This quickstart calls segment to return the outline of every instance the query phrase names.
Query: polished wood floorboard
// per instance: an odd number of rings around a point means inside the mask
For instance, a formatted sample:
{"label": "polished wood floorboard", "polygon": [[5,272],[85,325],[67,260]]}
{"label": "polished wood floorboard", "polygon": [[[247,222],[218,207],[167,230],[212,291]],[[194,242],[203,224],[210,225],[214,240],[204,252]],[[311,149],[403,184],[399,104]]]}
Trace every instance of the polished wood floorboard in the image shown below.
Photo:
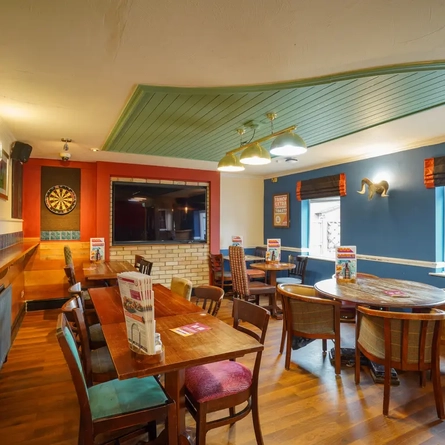
{"label": "polished wood floorboard", "polygon": [[[382,416],[383,386],[373,383],[368,371],[363,370],[361,384],[356,388],[352,368],[343,367],[341,377],[335,376],[333,367],[321,351],[321,341],[316,341],[292,354],[291,371],[284,370],[284,357],[278,352],[281,334],[281,321],[272,319],[269,328],[260,377],[260,415],[265,444],[316,444],[339,445],[349,444],[428,445],[445,444],[445,423],[437,420],[431,382],[424,388],[419,388],[417,375],[413,373],[398,373],[402,384],[391,389],[390,417]],[[71,379],[55,337],[57,310],[27,313],[9,356],[0,373],[0,445],[77,445],[78,407]],[[207,445],[255,445],[255,440],[250,415],[231,428],[224,427],[210,431],[207,436]],[[342,324],[342,346],[353,346],[354,324]],[[218,317],[231,324],[231,302],[225,299]],[[442,383],[445,384],[445,357],[442,361]],[[244,357],[241,362],[251,365],[251,357]],[[188,424],[193,428],[193,422],[190,417]]]}

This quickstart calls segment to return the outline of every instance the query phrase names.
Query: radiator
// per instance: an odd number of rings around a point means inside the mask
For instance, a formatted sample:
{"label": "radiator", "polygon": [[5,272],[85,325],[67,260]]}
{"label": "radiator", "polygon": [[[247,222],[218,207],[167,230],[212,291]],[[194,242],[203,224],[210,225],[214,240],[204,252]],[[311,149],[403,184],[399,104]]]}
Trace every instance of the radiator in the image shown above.
{"label": "radiator", "polygon": [[8,286],[7,288],[0,292],[0,370],[4,362],[11,346],[11,309],[12,291],[12,287]]}

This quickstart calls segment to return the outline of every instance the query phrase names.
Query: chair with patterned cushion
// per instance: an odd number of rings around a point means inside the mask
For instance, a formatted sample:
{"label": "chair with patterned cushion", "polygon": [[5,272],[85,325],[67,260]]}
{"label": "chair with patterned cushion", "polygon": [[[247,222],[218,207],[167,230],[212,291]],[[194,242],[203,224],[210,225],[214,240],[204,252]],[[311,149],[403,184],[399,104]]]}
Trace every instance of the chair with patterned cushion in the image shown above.
{"label": "chair with patterned cushion", "polygon": [[74,308],[81,308],[84,310],[89,339],[90,339],[90,348],[93,349],[100,348],[106,344],[102,329],[97,317],[95,310],[85,308],[83,304],[82,305],[82,300],[79,296],[75,296],[63,304],[61,311],[66,317],[70,323],[75,323],[73,312]]}
{"label": "chair with patterned cushion", "polygon": [[66,245],[64,247],[64,251],[65,265],[71,265],[75,264],[73,262],[72,252],[70,246]]}
{"label": "chair with patterned cushion", "polygon": [[216,316],[220,308],[222,300],[224,296],[224,290],[219,287],[215,286],[207,285],[202,285],[194,288],[195,302],[198,306],[201,304],[203,309],[207,311],[211,316]]}
{"label": "chair with patterned cushion", "polygon": [[103,346],[95,349],[90,349],[90,342],[87,328],[85,322],[83,310],[80,308],[74,308],[73,313],[76,330],[80,346],[80,353],[82,360],[85,378],[88,386],[90,386],[94,383],[98,383],[108,381],[117,378],[117,374],[110,354],[107,346]]}
{"label": "chair with patterned cushion", "polygon": [[292,340],[294,336],[309,339],[322,339],[323,354],[327,354],[327,340],[330,339],[335,342],[335,373],[340,375],[341,369],[340,340],[340,311],[341,303],[338,301],[316,297],[316,291],[312,286],[293,284],[281,284],[276,287],[281,296],[283,303],[283,324],[284,328],[282,338],[282,344],[284,343],[283,338],[286,334],[286,348],[285,369],[290,370],[291,352]]}
{"label": "chair with patterned cushion", "polygon": [[425,371],[431,370],[431,374],[437,414],[440,419],[445,419],[440,369],[440,338],[442,322],[445,318],[445,312],[438,309],[432,309],[427,313],[414,313],[383,311],[358,306],[357,311],[355,383],[360,384],[360,352],[371,361],[384,366],[385,375],[384,380],[383,415],[388,416],[391,384],[391,368],[404,371],[420,371],[421,381]]}
{"label": "chair with patterned cushion", "polygon": [[209,263],[211,275],[211,284],[219,287],[227,293],[232,293],[232,276],[230,271],[224,271],[224,260],[222,254],[209,254]]}
{"label": "chair with patterned cushion", "polygon": [[[211,429],[227,425],[232,425],[252,412],[253,423],[257,444],[263,445],[259,416],[258,397],[258,382],[262,355],[262,351],[258,351],[256,355],[253,371],[241,364],[233,360],[227,360],[189,368],[185,370],[186,406],[196,422],[196,445],[205,445],[207,432]],[[251,336],[264,345],[270,314],[265,309],[242,300],[234,299],[233,312],[234,320],[233,324],[234,328]],[[207,420],[207,414],[217,412],[229,408],[229,415],[217,419]],[[235,409],[242,404],[241,408]]]}
{"label": "chair with patterned cushion", "polygon": [[186,299],[190,301],[191,297],[192,289],[193,286],[191,281],[185,278],[177,277],[172,277],[171,282],[171,288],[170,286],[171,291],[182,296]]}
{"label": "chair with patterned cushion", "polygon": [[278,277],[276,281],[278,285],[279,284],[304,284],[305,278],[306,269],[308,260],[308,256],[297,256],[289,254],[288,258],[288,263],[296,264],[295,268],[288,271],[288,277]]}
{"label": "chair with patterned cushion", "polygon": [[177,435],[176,410],[175,403],[168,396],[154,377],[136,378],[121,380],[117,379],[91,386],[86,382],[81,361],[74,336],[64,314],[60,314],[58,318],[56,333],[62,351],[69,368],[77,395],[80,408],[80,422],[78,443],[84,445],[93,445],[99,443],[117,443],[118,440],[133,437],[145,431],[153,433],[150,439],[154,439],[152,422],[165,422],[166,427],[160,436],[167,436],[164,443],[177,445]]}
{"label": "chair with patterned cushion", "polygon": [[260,295],[267,295],[269,298],[269,307],[274,313],[276,306],[276,287],[259,281],[249,281],[247,274],[244,250],[241,246],[229,246],[229,256],[233,282],[233,290],[234,294],[237,298],[241,298],[247,301],[253,301],[257,304],[259,304]]}

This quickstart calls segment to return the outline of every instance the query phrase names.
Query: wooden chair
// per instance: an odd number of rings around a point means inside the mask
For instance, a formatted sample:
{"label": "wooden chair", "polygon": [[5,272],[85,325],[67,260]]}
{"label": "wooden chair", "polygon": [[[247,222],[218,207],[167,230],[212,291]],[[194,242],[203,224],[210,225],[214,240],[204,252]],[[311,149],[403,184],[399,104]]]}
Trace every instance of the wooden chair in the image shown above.
{"label": "wooden chair", "polygon": [[171,282],[171,291],[178,294],[182,296],[186,299],[190,301],[191,297],[192,288],[193,286],[191,281],[185,278],[177,277],[172,277]]}
{"label": "wooden chair", "polygon": [[107,346],[105,346],[91,350],[89,345],[90,341],[84,317],[83,310],[80,308],[76,308],[72,310],[78,335],[85,378],[88,386],[92,386],[93,382],[98,383],[108,381],[117,378],[117,376],[115,368]]}
{"label": "wooden chair", "polygon": [[340,338],[340,311],[341,303],[338,301],[316,297],[316,291],[312,286],[291,284],[281,284],[276,287],[282,298],[283,304],[283,330],[281,344],[281,353],[284,345],[284,338],[287,338],[286,345],[285,369],[289,370],[290,368],[292,337],[297,336],[313,339],[322,339],[323,354],[327,352],[327,340],[330,339],[335,342],[335,373],[340,375],[341,371]]}
{"label": "wooden chair", "polygon": [[269,304],[268,309],[276,307],[275,297],[276,291],[276,287],[259,281],[249,281],[247,274],[244,251],[243,247],[237,246],[229,246],[229,251],[230,265],[232,273],[233,285],[233,290],[234,294],[237,298],[241,298],[247,301],[253,301],[257,304],[259,304],[259,299],[261,295],[269,295]]}
{"label": "wooden chair", "polygon": [[254,256],[256,256],[261,257],[265,259],[266,257],[267,248],[262,246],[257,246],[256,248],[255,246]]}
{"label": "wooden chair", "polygon": [[232,277],[231,272],[224,270],[224,260],[222,254],[209,254],[209,263],[211,274],[211,284],[219,287],[227,293],[232,292]]}
{"label": "wooden chair", "polygon": [[[185,374],[186,398],[186,406],[196,422],[196,445],[205,445],[206,433],[211,429],[234,423],[252,413],[253,423],[257,444],[263,445],[258,406],[258,381],[262,355],[262,350],[256,356],[254,367],[252,371],[234,360],[230,360],[198,366],[186,369]],[[233,308],[234,312],[234,328],[251,336],[264,345],[270,314],[265,309],[242,300],[235,299]],[[229,408],[229,415],[213,420],[207,421],[207,414],[219,411]],[[241,410],[235,411],[236,406],[246,403]],[[249,325],[241,325],[241,321],[249,323]]]}
{"label": "wooden chair", "polygon": [[72,252],[70,246],[66,245],[64,247],[64,252],[65,264],[68,265],[73,265],[74,263],[73,264]]}
{"label": "wooden chair", "polygon": [[438,309],[433,309],[428,313],[413,313],[382,311],[358,306],[357,311],[355,380],[356,384],[360,384],[360,361],[359,356],[360,352],[370,360],[384,366],[385,370],[383,405],[383,414],[388,416],[391,384],[391,368],[406,371],[419,371],[422,378],[425,371],[431,370],[437,415],[441,419],[445,419],[440,370],[440,337],[442,320],[445,320],[445,312]]}
{"label": "wooden chair", "polygon": [[215,286],[206,285],[202,285],[194,288],[194,292],[196,299],[196,304],[199,305],[202,299],[202,308],[208,312],[211,316],[216,316],[220,308],[222,300],[224,296],[224,290],[219,287]]}
{"label": "wooden chair", "polygon": [[[340,310],[340,322],[355,322],[356,316],[356,304],[351,302],[342,301],[342,306]],[[380,278],[372,274],[362,273],[357,273],[356,275],[357,279],[364,278],[373,278],[377,279]],[[335,279],[335,273],[333,277]]]}
{"label": "wooden chair", "polygon": [[115,443],[119,436],[129,433],[134,435],[136,431],[146,430],[153,431],[149,422],[160,421],[166,422],[166,427],[163,434],[168,436],[166,439],[169,444],[177,445],[176,420],[176,412],[175,403],[168,396],[154,377],[136,378],[124,380],[113,380],[93,386],[88,385],[82,371],[81,359],[78,352],[74,336],[64,314],[60,314],[58,318],[56,333],[62,351],[69,368],[77,395],[80,408],[80,422],[78,443],[84,445],[94,445],[98,442],[104,443],[102,436],[107,433],[106,443]]}
{"label": "wooden chair", "polygon": [[89,344],[91,349],[94,349],[102,347],[106,344],[102,329],[97,317],[95,310],[89,309],[85,309],[82,303],[82,299],[78,295],[65,302],[61,309],[62,313],[65,315],[69,322],[75,324],[73,310],[77,308],[82,308],[85,312],[86,323],[88,332]]}
{"label": "wooden chair", "polygon": [[153,267],[153,263],[145,259],[143,256],[139,255],[135,255],[134,267],[141,273],[148,275],[151,275],[152,267]]}
{"label": "wooden chair", "polygon": [[277,284],[304,284],[305,278],[305,274],[308,260],[308,256],[302,256],[288,255],[288,262],[296,265],[295,269],[289,270],[287,277],[280,277],[276,279]]}

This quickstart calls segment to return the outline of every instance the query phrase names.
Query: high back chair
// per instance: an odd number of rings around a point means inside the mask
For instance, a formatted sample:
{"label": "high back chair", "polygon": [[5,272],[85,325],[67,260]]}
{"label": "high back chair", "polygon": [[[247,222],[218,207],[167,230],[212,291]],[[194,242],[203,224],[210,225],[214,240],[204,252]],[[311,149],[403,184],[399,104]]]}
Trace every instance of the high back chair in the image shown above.
{"label": "high back chair", "polygon": [[64,251],[65,265],[73,265],[74,263],[73,264],[72,252],[70,246],[66,245],[64,247]]}
{"label": "high back chair", "polygon": [[128,434],[128,428],[132,428],[131,433],[134,434],[135,426],[148,431],[154,430],[148,422],[159,421],[166,422],[166,428],[163,435],[168,435],[168,444],[177,444],[176,421],[176,412],[175,403],[168,396],[154,377],[136,378],[124,380],[113,380],[93,386],[88,385],[83,372],[81,358],[79,354],[73,334],[64,314],[60,314],[58,318],[56,333],[58,340],[72,377],[80,408],[80,422],[78,443],[84,445],[95,445],[95,439],[106,433],[112,437],[107,437],[107,443],[114,443],[124,434]]}
{"label": "high back chair", "polygon": [[288,371],[290,368],[292,337],[297,336],[312,339],[322,339],[323,354],[327,352],[327,340],[330,339],[335,342],[335,373],[340,375],[341,369],[340,340],[340,311],[341,303],[338,301],[320,298],[316,296],[316,291],[312,286],[293,284],[281,284],[276,287],[282,298],[284,315],[283,320],[282,346],[284,342],[284,335],[286,335],[286,350],[285,367]]}
{"label": "high back chair", "polygon": [[178,294],[182,296],[186,299],[190,301],[191,297],[192,289],[193,286],[191,281],[185,278],[177,277],[172,277],[171,282],[171,291]]}
{"label": "high back chair", "polygon": [[304,284],[305,278],[306,269],[308,260],[308,256],[302,256],[288,255],[288,262],[296,265],[295,268],[288,271],[288,277],[280,277],[276,279],[277,284]]}
{"label": "high back chair", "polygon": [[107,346],[103,346],[92,350],[90,348],[90,340],[82,308],[74,308],[73,311],[74,321],[80,345],[80,353],[82,360],[85,379],[88,386],[92,386],[95,383],[108,381],[117,378],[116,370],[114,366]]}
{"label": "high back chair", "polygon": [[437,414],[440,419],[445,419],[440,371],[440,337],[442,320],[445,320],[445,312],[438,309],[432,309],[427,313],[412,313],[384,311],[357,306],[357,310],[355,379],[356,384],[360,384],[360,361],[359,356],[360,352],[371,361],[385,366],[383,406],[383,414],[388,416],[391,384],[391,368],[406,371],[419,371],[422,378],[424,371],[431,370],[431,374]]}
{"label": "high back chair", "polygon": [[[186,406],[196,422],[196,445],[205,445],[207,432],[211,429],[230,424],[231,425],[245,417],[251,412],[257,444],[263,445],[258,406],[258,383],[262,354],[260,350],[256,355],[253,371],[241,364],[233,360],[229,360],[188,368],[185,372],[186,398]],[[263,308],[242,300],[234,299],[233,304],[234,328],[251,336],[264,345],[270,314]],[[213,420],[207,421],[207,414],[219,411],[229,409],[229,415]],[[240,411],[235,410],[240,404],[245,404]]]}
{"label": "high back chair", "polygon": [[224,270],[224,260],[222,254],[209,254],[209,263],[211,274],[211,284],[217,286],[221,288],[225,291],[231,292],[232,288],[232,277],[231,272]]}
{"label": "high back chair", "polygon": [[139,272],[147,275],[151,275],[152,267],[153,267],[153,263],[148,260],[147,260],[141,255],[135,255],[134,266]]}
{"label": "high back chair", "polygon": [[272,308],[275,297],[276,287],[262,282],[254,281],[249,281],[247,273],[244,250],[241,246],[229,246],[229,251],[230,265],[232,274],[233,286],[233,291],[236,297],[249,301],[253,301],[257,304],[259,304],[259,299],[261,295],[269,295],[269,306]]}
{"label": "high back chair", "polygon": [[206,285],[202,285],[194,288],[194,294],[196,298],[196,305],[202,304],[202,308],[208,312],[211,316],[216,316],[220,308],[222,300],[224,296],[224,290],[219,287],[215,286]]}

